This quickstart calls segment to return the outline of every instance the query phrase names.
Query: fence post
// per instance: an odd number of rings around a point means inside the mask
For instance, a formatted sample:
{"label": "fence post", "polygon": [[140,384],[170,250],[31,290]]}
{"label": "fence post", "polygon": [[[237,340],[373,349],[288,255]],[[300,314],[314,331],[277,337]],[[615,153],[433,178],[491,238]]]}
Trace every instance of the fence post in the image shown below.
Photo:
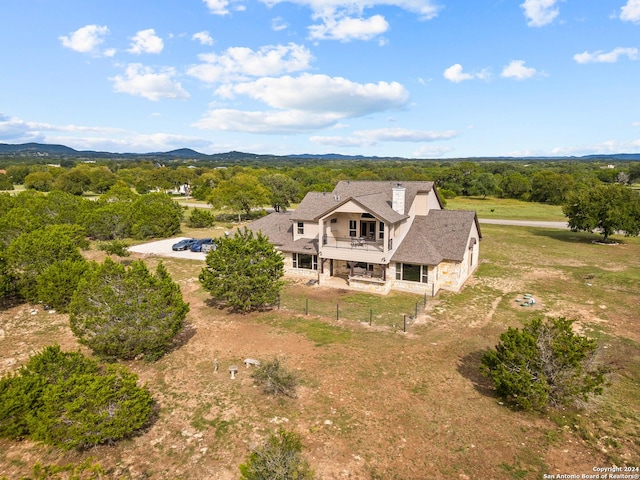
{"label": "fence post", "polygon": [[306,298],[305,310],[305,314],[308,315],[309,311],[308,300],[308,298]]}
{"label": "fence post", "polygon": [[339,321],[339,304],[336,304],[336,321]]}
{"label": "fence post", "polygon": [[372,309],[370,309],[370,313],[369,326],[371,326],[372,322]]}
{"label": "fence post", "polygon": [[406,315],[407,314],[403,315],[403,332],[407,333],[406,332]]}
{"label": "fence post", "polygon": [[416,302],[415,307],[415,312],[414,319],[417,319],[418,313],[418,302]]}
{"label": "fence post", "polygon": [[424,296],[424,307],[426,310],[427,304],[427,294],[425,291]]}

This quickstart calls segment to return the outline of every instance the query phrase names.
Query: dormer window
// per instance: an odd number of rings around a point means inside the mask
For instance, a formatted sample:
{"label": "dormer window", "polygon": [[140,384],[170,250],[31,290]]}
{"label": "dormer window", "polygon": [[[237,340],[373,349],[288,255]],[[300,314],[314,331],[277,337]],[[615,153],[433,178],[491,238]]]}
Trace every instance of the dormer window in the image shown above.
{"label": "dormer window", "polygon": [[303,235],[304,233],[304,222],[297,222],[297,232],[299,235]]}

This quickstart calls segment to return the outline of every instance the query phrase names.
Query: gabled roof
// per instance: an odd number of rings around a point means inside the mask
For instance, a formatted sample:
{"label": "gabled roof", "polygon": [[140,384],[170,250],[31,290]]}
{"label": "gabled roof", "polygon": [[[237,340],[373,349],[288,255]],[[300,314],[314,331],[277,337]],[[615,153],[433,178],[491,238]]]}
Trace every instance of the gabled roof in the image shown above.
{"label": "gabled roof", "polygon": [[393,255],[391,261],[398,262],[432,265],[437,265],[444,260],[456,261],[461,262],[469,245],[469,236],[474,223],[478,230],[478,235],[481,236],[475,211],[463,211],[431,210],[427,216],[416,216],[408,233]]}
{"label": "gabled roof", "polygon": [[433,182],[426,181],[406,182],[364,181],[340,181],[331,193],[323,192],[309,192],[295,211],[293,219],[301,221],[315,221],[347,202],[354,201],[373,214],[385,221],[391,223],[395,223],[409,216],[405,214],[400,214],[392,209],[393,187],[400,185],[405,188],[405,211],[410,208],[418,192],[430,192],[433,188]]}
{"label": "gabled roof", "polygon": [[284,251],[298,253],[318,254],[318,240],[303,238],[293,242],[293,225],[292,212],[285,212],[283,213],[275,212],[252,222],[247,227],[254,232],[260,232],[267,237],[272,244]]}

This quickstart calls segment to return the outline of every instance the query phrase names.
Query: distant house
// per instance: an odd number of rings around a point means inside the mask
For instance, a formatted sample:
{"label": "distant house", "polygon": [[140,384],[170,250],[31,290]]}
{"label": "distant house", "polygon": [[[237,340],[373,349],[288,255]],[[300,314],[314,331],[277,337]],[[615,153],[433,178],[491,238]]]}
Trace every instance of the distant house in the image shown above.
{"label": "distant house", "polygon": [[393,290],[405,291],[435,295],[440,289],[457,291],[461,288],[478,266],[481,234],[476,214],[472,211],[450,211],[444,209],[433,182],[409,182],[341,181],[332,192],[309,192],[295,211],[271,214],[251,223],[248,227],[256,232],[261,231],[284,254],[286,274],[316,280],[319,285],[344,287],[385,294]]}

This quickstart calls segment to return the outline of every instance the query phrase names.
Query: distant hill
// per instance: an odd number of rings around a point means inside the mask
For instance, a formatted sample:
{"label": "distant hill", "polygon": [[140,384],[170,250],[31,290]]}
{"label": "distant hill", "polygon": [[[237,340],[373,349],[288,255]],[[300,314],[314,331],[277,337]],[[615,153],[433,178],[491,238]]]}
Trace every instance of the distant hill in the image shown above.
{"label": "distant hill", "polygon": [[[235,151],[207,155],[188,148],[175,149],[167,152],[135,153],[117,153],[93,151],[81,151],[62,145],[34,143],[16,144],[8,144],[0,143],[0,156],[33,156],[80,159],[85,158],[138,159],[146,159],[159,161],[178,160],[199,160],[215,162],[233,162],[231,163],[289,160],[304,162],[309,161],[325,161],[329,160],[342,161],[356,160],[389,161],[416,160],[399,157],[386,157],[338,154],[334,153],[320,154],[301,154],[284,156],[246,153]],[[579,157],[483,157],[436,159],[442,161],[468,160],[473,161],[553,161],[572,160],[601,161],[640,161],[640,153],[622,154],[590,155]]]}

